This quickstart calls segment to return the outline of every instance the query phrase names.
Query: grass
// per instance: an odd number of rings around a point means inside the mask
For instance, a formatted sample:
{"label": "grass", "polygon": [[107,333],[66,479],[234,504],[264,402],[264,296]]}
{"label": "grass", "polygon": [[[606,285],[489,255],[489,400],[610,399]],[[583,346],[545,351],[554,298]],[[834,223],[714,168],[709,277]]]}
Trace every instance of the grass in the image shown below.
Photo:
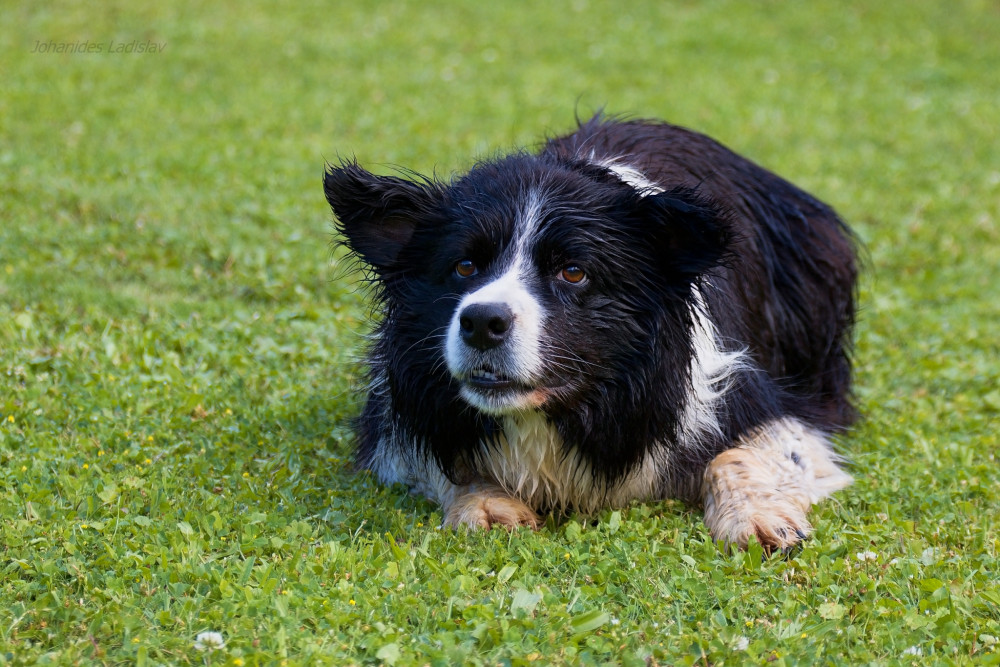
{"label": "grass", "polygon": [[[66,2],[4,4],[0,115],[0,664],[444,664],[999,663],[1000,659],[1000,475],[996,461],[1000,407],[1000,11],[987,0],[824,3],[731,2],[381,3],[101,3]],[[857,229],[869,253],[857,345],[857,394],[866,419],[840,442],[855,464],[856,484],[814,512],[817,534],[795,558],[762,560],[759,550],[727,556],[712,545],[696,509],[671,501],[547,525],[537,533],[456,533],[440,530],[437,507],[351,472],[349,419],[360,407],[357,360],[368,311],[343,263],[329,249],[331,225],[319,182],[325,160],[355,154],[368,165],[395,164],[446,174],[483,155],[570,128],[575,107],[584,114],[604,104],[612,111],[664,117],[709,133],[832,202]],[[33,54],[37,42],[166,42],[160,53]],[[219,632],[224,645],[212,651],[204,632]]]}

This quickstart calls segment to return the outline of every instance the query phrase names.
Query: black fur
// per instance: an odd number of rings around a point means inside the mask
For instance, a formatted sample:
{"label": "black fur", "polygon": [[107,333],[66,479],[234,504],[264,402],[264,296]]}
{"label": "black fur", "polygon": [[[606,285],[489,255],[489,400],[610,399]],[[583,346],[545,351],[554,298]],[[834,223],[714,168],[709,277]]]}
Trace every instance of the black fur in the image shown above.
{"label": "black fur", "polygon": [[[379,319],[367,361],[374,384],[358,424],[358,465],[371,466],[381,439],[404,432],[414,448],[429,454],[454,482],[474,479],[502,427],[501,420],[467,404],[443,359],[442,338],[461,298],[495,277],[511,247],[526,192],[544,191],[538,240],[532,247],[533,277],[530,286],[557,331],[544,352],[559,362],[547,364],[540,382],[551,390],[541,409],[606,486],[626,476],[652,448],[667,447],[669,463],[663,471],[663,494],[692,496],[700,470],[746,431],[778,417],[794,416],[826,432],[851,423],[849,352],[856,276],[853,237],[834,211],[805,192],[702,135],[660,122],[614,120],[597,116],[570,135],[549,140],[538,154],[520,153],[482,163],[451,183],[372,175],[351,161],[326,170],[324,186],[343,243],[370,271]],[[720,433],[687,443],[680,429],[690,381],[693,290],[697,284],[722,342],[729,350],[747,349],[752,363],[742,370],[719,408]],[[617,157],[664,190],[655,194],[636,190],[596,162]],[[587,265],[588,284],[582,289],[546,279],[569,260]],[[468,257],[482,270],[470,280],[455,277],[454,264]]]}

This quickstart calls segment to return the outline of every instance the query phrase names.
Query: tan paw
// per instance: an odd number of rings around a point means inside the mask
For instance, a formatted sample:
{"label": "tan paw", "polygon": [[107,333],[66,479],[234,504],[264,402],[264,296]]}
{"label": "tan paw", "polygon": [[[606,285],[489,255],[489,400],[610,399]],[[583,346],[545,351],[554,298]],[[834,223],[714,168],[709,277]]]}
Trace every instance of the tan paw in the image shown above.
{"label": "tan paw", "polygon": [[533,530],[538,528],[540,521],[536,513],[524,503],[510,496],[498,488],[487,488],[471,492],[459,497],[445,509],[444,525],[456,528],[462,526],[489,529],[498,524],[509,530],[523,526],[527,526]]}
{"label": "tan paw", "polygon": [[722,453],[713,460],[706,471],[704,481],[705,522],[715,540],[744,549],[753,535],[767,551],[789,551],[810,534],[812,528],[805,515],[811,504],[808,492],[765,452],[744,448],[735,448]]}
{"label": "tan paw", "polygon": [[812,528],[804,513],[792,504],[778,501],[776,502],[755,502],[749,505],[739,505],[733,504],[719,508],[717,512],[710,513],[706,512],[706,522],[714,539],[721,543],[745,549],[751,537],[755,537],[768,553],[779,551],[789,552],[812,533]]}

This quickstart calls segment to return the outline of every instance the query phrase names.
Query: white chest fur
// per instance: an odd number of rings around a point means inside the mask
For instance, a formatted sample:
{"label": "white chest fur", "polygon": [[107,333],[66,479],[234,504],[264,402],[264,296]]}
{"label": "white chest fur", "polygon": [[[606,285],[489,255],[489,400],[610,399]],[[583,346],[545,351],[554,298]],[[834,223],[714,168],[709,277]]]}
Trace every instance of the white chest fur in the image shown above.
{"label": "white chest fur", "polygon": [[657,467],[652,455],[648,455],[636,470],[611,487],[607,487],[575,449],[565,450],[562,439],[554,426],[539,412],[527,412],[503,418],[504,435],[496,447],[490,449],[485,462],[486,472],[510,494],[536,509],[562,510],[571,508],[586,513],[592,513],[605,506],[622,506],[632,501],[652,499],[656,495],[658,484]]}

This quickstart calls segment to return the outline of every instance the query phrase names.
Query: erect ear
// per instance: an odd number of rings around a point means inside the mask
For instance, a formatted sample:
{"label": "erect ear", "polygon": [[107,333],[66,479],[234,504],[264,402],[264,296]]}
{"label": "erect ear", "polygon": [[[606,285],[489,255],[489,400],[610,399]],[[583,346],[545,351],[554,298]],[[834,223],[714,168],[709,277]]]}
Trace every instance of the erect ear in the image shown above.
{"label": "erect ear", "polygon": [[676,188],[671,190],[643,197],[639,204],[639,214],[652,235],[652,242],[662,270],[669,276],[687,284],[695,281],[700,275],[724,262],[729,254],[734,240],[733,226],[726,211],[689,188]]}
{"label": "erect ear", "polygon": [[347,247],[376,270],[386,270],[394,264],[400,252],[410,240],[419,221],[429,213],[437,199],[436,189],[429,181],[417,182],[389,176],[376,176],[352,162],[344,162],[338,167],[328,165],[324,175],[325,196],[338,220],[337,229],[345,237]]}

